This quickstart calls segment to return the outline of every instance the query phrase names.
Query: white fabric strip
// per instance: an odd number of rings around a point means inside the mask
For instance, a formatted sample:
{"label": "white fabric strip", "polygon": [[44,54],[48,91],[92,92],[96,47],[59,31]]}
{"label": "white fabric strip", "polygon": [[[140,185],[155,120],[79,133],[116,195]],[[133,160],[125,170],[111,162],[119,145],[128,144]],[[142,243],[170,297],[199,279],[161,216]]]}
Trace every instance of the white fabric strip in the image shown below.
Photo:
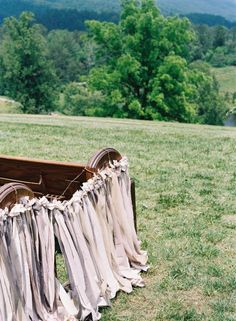
{"label": "white fabric strip", "polygon": [[[8,321],[68,321],[76,320],[95,321],[100,319],[99,306],[110,306],[110,299],[114,298],[119,290],[130,293],[133,286],[145,286],[139,271],[147,271],[147,253],[141,250],[141,245],[136,233],[134,225],[134,217],[131,199],[130,186],[131,182],[128,173],[128,162],[125,157],[118,162],[111,163],[109,168],[104,169],[83,185],[81,190],[77,191],[69,201],[49,201],[44,197],[40,199],[35,198],[31,200],[26,199],[20,204],[16,204],[10,212],[6,209],[0,211],[0,320]],[[55,237],[57,238],[65,263],[70,284],[69,289],[65,290],[56,277],[55,268]]]}

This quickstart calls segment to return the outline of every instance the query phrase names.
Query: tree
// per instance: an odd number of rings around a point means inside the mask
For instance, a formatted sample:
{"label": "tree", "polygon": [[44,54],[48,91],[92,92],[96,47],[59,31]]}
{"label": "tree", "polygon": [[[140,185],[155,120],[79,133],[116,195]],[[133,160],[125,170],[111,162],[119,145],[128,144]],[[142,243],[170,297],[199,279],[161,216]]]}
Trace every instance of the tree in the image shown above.
{"label": "tree", "polygon": [[219,25],[219,26],[214,27],[214,37],[213,44],[215,48],[224,46],[226,42],[227,38],[227,28],[223,26]]}
{"label": "tree", "polygon": [[211,73],[210,66],[206,63],[198,61],[191,64],[190,67],[192,70],[192,82],[195,86],[193,98],[195,102],[197,107],[196,112],[196,118],[197,122],[204,124],[215,125],[222,125],[229,110],[227,103],[219,93],[219,86],[217,81]]}
{"label": "tree", "polygon": [[213,42],[213,34],[212,30],[208,25],[203,24],[199,25],[193,26],[197,36],[196,39],[196,40],[194,43],[193,54],[193,58],[199,59],[204,58],[205,54],[212,48]]}
{"label": "tree", "polygon": [[194,92],[194,87],[191,81],[191,73],[189,72],[186,60],[178,56],[172,55],[173,56],[168,55],[165,59],[163,63],[160,67],[152,85],[153,89],[150,97],[157,105],[156,109],[162,117],[167,120],[172,119],[182,122],[190,122],[194,121],[196,114],[196,106],[191,98]]}
{"label": "tree", "polygon": [[[229,29],[221,25],[210,27],[206,25],[198,25],[193,27],[197,36],[195,41],[190,45],[191,53],[191,59],[192,61],[200,59],[206,61],[215,67],[222,67],[228,65],[236,65],[236,27]],[[235,24],[231,23],[232,27]]]}
{"label": "tree", "polygon": [[98,67],[92,68],[89,78],[89,85],[92,90],[100,90],[107,98],[107,107],[106,114],[110,116],[127,117],[149,119],[165,119],[183,121],[192,121],[195,116],[195,105],[190,99],[192,87],[189,83],[190,76],[187,61],[189,53],[189,44],[194,37],[188,20],[175,17],[166,18],[162,16],[152,0],[142,0],[140,5],[136,0],[122,0],[122,8],[121,19],[118,25],[111,23],[92,21],[88,22],[89,35],[98,44],[97,57]]}
{"label": "tree", "polygon": [[22,107],[22,112],[33,113],[49,112],[53,110],[56,96],[57,80],[52,64],[48,58],[46,42],[41,28],[33,23],[35,17],[30,13],[25,12],[20,15],[19,19],[13,17],[5,19],[2,31],[2,40],[0,48],[0,68],[1,72],[0,87],[2,94],[6,95],[20,102]]}
{"label": "tree", "polygon": [[86,83],[79,83],[73,82],[66,85],[63,94],[64,97],[61,109],[64,114],[70,115],[93,116],[103,116],[103,110],[102,106],[105,104],[105,100],[101,92],[97,91],[92,92],[87,89]]}
{"label": "tree", "polygon": [[84,41],[82,36],[77,32],[70,32],[66,30],[53,30],[48,34],[47,39],[49,54],[50,59],[54,62],[54,67],[55,65],[57,75],[61,82],[64,83],[79,81],[81,76],[87,74],[91,56],[91,52],[93,44],[91,42],[90,44]]}

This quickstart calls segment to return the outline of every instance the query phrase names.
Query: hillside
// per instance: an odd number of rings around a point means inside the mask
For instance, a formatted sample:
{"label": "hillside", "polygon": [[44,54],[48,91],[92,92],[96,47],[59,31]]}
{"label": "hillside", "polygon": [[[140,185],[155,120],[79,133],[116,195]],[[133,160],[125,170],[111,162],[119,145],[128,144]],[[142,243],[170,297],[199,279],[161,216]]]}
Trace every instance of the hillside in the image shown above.
{"label": "hillside", "polygon": [[85,0],[87,1],[81,0],[22,0],[32,3],[47,5],[56,8],[74,8],[81,11],[82,10],[88,10],[107,11],[117,11],[120,9],[119,0]]}
{"label": "hillside", "polygon": [[160,7],[164,12],[169,13],[179,13],[184,14],[196,12],[197,13],[205,13],[217,15],[220,15],[230,20],[236,20],[236,0],[190,0],[192,1],[186,0],[157,0]]}
{"label": "hillside", "polygon": [[36,21],[46,26],[48,30],[57,29],[80,30],[84,30],[85,26],[84,22],[87,20],[91,20],[108,21],[117,22],[119,19],[119,15],[118,11],[112,11],[100,12],[95,9],[77,11],[79,10],[71,8],[56,6],[58,5],[53,6],[49,3],[44,1],[12,0],[0,0],[0,25],[4,18],[11,16],[19,16],[22,11],[30,11],[34,13],[36,17]]}
{"label": "hillside", "polygon": [[87,162],[90,156],[101,147],[110,146],[117,149],[129,158],[131,176],[135,178],[136,187],[138,222],[138,232],[143,248],[148,250],[150,269],[144,275],[146,287],[129,295],[121,293],[112,303],[112,309],[104,309],[101,321],[161,321],[233,321],[236,317],[236,279],[235,275],[236,259],[236,232],[235,184],[236,180],[235,156],[236,128],[230,128],[141,121],[72,117],[17,115],[0,115],[0,154],[4,154],[56,160]]}
{"label": "hillside", "polygon": [[[190,0],[157,0],[158,4],[164,13],[185,13],[183,14],[196,12],[201,13],[206,13],[210,14],[219,15],[231,20],[236,20],[236,0]],[[43,4],[41,3],[46,3],[51,6],[61,8],[75,8],[79,10],[89,10],[108,11],[119,10],[119,1],[117,0],[57,0],[26,0],[31,3],[33,2]]]}
{"label": "hillside", "polygon": [[[119,0],[89,0],[85,1],[79,0],[0,0],[0,24],[6,16],[17,16],[23,11],[31,11],[35,13],[37,21],[45,25],[49,30],[54,29],[85,30],[84,21],[93,19],[103,21],[108,21],[117,22],[119,19]],[[236,21],[236,0],[228,0],[222,4],[219,0],[214,0],[208,1],[202,0],[197,3],[196,0],[190,2],[186,0],[159,0],[158,4],[164,14],[174,14],[186,15],[194,23],[205,23],[211,25],[221,24],[227,27],[232,27],[234,24],[230,21],[225,19],[231,19]],[[216,14],[220,14],[223,16],[216,16]],[[195,13],[197,12],[205,12],[203,13]]]}
{"label": "hillside", "polygon": [[212,68],[213,73],[215,74],[216,78],[218,81],[220,86],[220,90],[222,94],[228,93],[227,92],[232,94],[236,92],[236,67],[234,66],[226,66],[228,67],[220,68]]}
{"label": "hillside", "polygon": [[[197,13],[206,13],[210,14],[219,15],[231,20],[236,20],[236,0],[192,0],[193,1],[185,0],[157,0],[157,3],[163,12],[168,14],[177,13],[184,14],[196,12]],[[12,2],[12,7],[17,11],[24,9],[27,7],[32,8],[36,5],[53,7],[54,8],[71,8],[76,9],[80,11],[86,10],[93,11],[119,11],[119,0],[51,0],[20,0],[16,1],[12,0],[0,0],[0,4],[4,8],[3,3],[7,9]],[[5,14],[3,8],[0,15]]]}

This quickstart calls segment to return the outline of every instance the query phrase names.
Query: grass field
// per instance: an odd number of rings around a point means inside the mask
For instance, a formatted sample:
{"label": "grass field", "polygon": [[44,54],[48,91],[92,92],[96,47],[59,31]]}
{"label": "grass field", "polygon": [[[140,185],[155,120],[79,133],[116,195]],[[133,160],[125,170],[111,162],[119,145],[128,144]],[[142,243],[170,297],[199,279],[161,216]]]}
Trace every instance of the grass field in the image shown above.
{"label": "grass field", "polygon": [[235,152],[236,138],[236,129],[232,128],[153,122],[72,117],[58,117],[11,115],[0,115],[0,154],[6,154],[48,159],[85,162],[99,147],[112,146],[129,157],[131,176],[135,177],[137,189],[138,232],[144,248],[148,250],[150,267],[149,273],[143,275],[146,282],[146,288],[136,290],[130,295],[120,293],[113,303],[112,309],[104,309],[102,321],[236,321],[236,156]]}
{"label": "grass field", "polygon": [[220,86],[220,91],[224,94],[227,92],[232,93],[236,92],[236,66],[226,66],[228,67],[220,68],[213,68],[212,70],[216,77],[219,82]]}
{"label": "grass field", "polygon": [[8,113],[12,114],[21,113],[20,109],[19,104],[14,101],[2,96],[0,96],[0,114],[4,114]]}

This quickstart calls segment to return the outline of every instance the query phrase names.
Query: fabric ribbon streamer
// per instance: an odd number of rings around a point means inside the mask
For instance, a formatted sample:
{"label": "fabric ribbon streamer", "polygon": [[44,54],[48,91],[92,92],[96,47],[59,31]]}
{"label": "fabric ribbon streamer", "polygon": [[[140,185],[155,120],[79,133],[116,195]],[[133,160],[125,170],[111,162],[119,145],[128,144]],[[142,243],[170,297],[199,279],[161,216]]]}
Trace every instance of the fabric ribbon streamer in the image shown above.
{"label": "fabric ribbon streamer", "polygon": [[[116,161],[96,175],[82,186],[81,190],[77,191],[69,201],[49,201],[44,197],[40,199],[26,199],[20,204],[15,205],[10,212],[6,209],[0,211],[0,321],[46,321],[99,320],[101,316],[98,307],[111,306],[110,300],[114,298],[119,290],[131,293],[134,286],[143,287],[144,283],[140,275],[140,271],[147,271],[147,253],[141,250],[141,245],[136,235],[130,191],[131,182],[128,173],[128,163],[126,158],[122,158],[119,162]],[[69,287],[64,288],[56,277],[55,266],[56,248],[55,239],[57,239],[64,259],[69,281]]]}

